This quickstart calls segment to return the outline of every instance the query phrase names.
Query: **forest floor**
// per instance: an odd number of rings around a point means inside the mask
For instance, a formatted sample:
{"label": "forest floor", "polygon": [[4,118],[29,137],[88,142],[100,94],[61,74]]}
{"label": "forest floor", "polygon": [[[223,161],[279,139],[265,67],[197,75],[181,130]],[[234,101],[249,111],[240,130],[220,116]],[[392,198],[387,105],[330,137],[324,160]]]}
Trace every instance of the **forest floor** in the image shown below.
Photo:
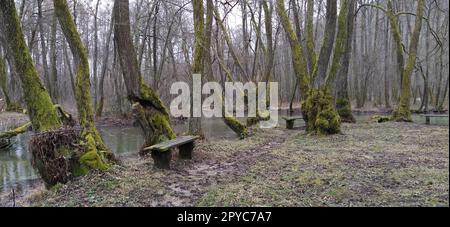
{"label": "forest floor", "polygon": [[137,156],[123,157],[122,164],[114,166],[110,171],[93,173],[75,180],[65,185],[59,185],[50,190],[38,189],[17,203],[22,206],[449,206],[449,126],[429,126],[421,124],[388,122],[383,124],[371,123],[346,124],[342,125],[342,134],[324,137],[306,135],[303,129],[291,130],[280,129],[255,130],[253,136],[239,141],[220,140],[198,144],[195,149],[193,159],[188,161],[179,160],[175,151],[170,170],[154,170],[151,157],[142,158]]}

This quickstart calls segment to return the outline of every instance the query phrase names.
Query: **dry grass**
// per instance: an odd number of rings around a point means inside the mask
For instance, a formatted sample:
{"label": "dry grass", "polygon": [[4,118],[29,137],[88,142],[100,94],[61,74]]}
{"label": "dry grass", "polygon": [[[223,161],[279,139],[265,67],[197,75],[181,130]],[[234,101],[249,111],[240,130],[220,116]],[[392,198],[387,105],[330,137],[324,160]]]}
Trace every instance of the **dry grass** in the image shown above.
{"label": "dry grass", "polygon": [[344,134],[326,137],[306,136],[303,131],[288,131],[283,129],[257,130],[252,137],[241,141],[224,140],[201,144],[195,148],[193,161],[181,161],[174,157],[171,170],[154,170],[152,158],[125,157],[122,164],[105,173],[93,173],[68,184],[58,186],[49,191],[39,191],[20,201],[20,205],[29,206],[449,206],[449,126],[427,126],[419,124],[394,123],[390,122],[382,124],[368,124],[342,125]]}

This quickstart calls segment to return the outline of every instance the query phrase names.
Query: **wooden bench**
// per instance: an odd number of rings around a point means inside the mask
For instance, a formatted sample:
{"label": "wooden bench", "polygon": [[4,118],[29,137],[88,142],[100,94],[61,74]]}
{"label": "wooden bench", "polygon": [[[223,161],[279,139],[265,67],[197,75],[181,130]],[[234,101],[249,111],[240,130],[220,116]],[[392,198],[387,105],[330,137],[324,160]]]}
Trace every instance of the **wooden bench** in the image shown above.
{"label": "wooden bench", "polygon": [[442,118],[446,117],[447,118],[450,116],[448,115],[443,115],[429,114],[425,114],[422,116],[424,116],[426,120],[426,124],[429,125],[430,125],[430,121],[431,123],[430,119],[433,118]]}
{"label": "wooden bench", "polygon": [[179,147],[179,154],[181,159],[192,159],[192,152],[194,147],[195,141],[200,138],[197,136],[180,136],[175,139],[166,141],[143,149],[145,151],[149,151],[154,161],[155,167],[159,168],[166,169],[170,168],[170,162],[172,154],[171,152],[172,148]]}
{"label": "wooden bench", "polygon": [[303,117],[301,116],[291,116],[287,117],[282,117],[286,122],[286,128],[288,129],[292,129],[294,128],[294,124],[295,120],[303,120]]}

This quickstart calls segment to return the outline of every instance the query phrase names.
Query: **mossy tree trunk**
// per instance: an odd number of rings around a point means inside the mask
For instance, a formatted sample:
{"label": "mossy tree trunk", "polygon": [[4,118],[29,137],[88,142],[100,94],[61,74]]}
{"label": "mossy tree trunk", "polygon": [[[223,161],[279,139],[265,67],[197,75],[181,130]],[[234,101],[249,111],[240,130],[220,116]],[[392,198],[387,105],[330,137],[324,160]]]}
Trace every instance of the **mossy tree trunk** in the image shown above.
{"label": "mossy tree trunk", "polygon": [[281,23],[287,35],[292,51],[292,56],[294,71],[299,81],[301,99],[305,99],[307,97],[310,89],[310,79],[306,66],[305,57],[303,56],[302,49],[297,36],[293,28],[285,9],[284,0],[277,0],[276,4],[277,4],[276,10],[280,18]]}
{"label": "mossy tree trunk", "polygon": [[337,1],[333,0],[327,0],[326,21],[325,31],[323,40],[323,44],[320,50],[318,60],[316,65],[312,73],[312,77],[316,84],[320,87],[324,83],[328,68],[329,63],[333,49],[333,45],[335,40],[336,29],[337,7]]}
{"label": "mossy tree trunk", "polygon": [[3,57],[2,49],[0,45],[0,88],[2,91],[5,99],[6,109],[7,109],[10,107],[11,103],[10,98],[8,92],[7,82],[6,65],[5,60]]}
{"label": "mossy tree trunk", "polygon": [[57,19],[55,14],[53,14],[52,19],[51,35],[50,48],[50,54],[51,70],[50,68],[51,73],[51,77],[50,79],[52,84],[53,84],[52,88],[52,92],[50,92],[53,101],[57,103],[58,103],[59,92],[58,88],[57,61],[58,56],[57,55],[56,42],[57,44]]}
{"label": "mossy tree trunk", "polygon": [[[91,157],[82,156],[80,159],[76,150],[66,150],[69,146],[55,137],[44,137],[49,133],[57,136],[58,131],[54,131],[62,127],[62,121],[58,115],[57,109],[53,104],[49,94],[43,86],[32,61],[31,55],[26,45],[13,0],[3,1],[0,5],[0,20],[4,22],[5,27],[3,28],[14,62],[17,73],[21,81],[28,113],[34,131],[41,132],[45,132],[32,138],[36,143],[30,144],[29,148],[32,155],[32,165],[37,168],[46,185],[53,185],[59,182],[65,183],[69,177],[79,174],[84,173],[87,168],[79,163],[85,163],[90,161]],[[15,132],[24,131],[28,126],[26,125]],[[76,143],[76,135],[69,137]]]}
{"label": "mossy tree trunk", "polygon": [[[248,131],[247,127],[234,117],[225,116],[223,113],[223,119],[226,125],[231,129],[242,139],[248,137]],[[214,7],[213,3],[208,1],[207,6],[207,26],[209,26],[209,18],[212,12],[218,27],[220,27],[225,37],[225,39],[229,46],[231,45],[231,41],[226,33],[225,27],[221,21],[219,12],[216,5]],[[220,72],[224,72],[226,77],[228,81],[233,82],[232,74],[230,70],[226,64],[225,65],[222,49],[220,49],[219,42],[217,38],[216,43],[217,58],[220,68]],[[222,98],[222,106],[223,110],[225,109],[224,105],[223,96]],[[211,76],[208,80],[212,81],[215,79]],[[238,62],[240,66],[238,58],[233,59]],[[232,50],[232,54],[236,57],[233,53],[236,53]],[[243,68],[241,67],[241,73]],[[209,9],[208,7],[213,7]],[[217,30],[218,35],[219,30]]]}
{"label": "mossy tree trunk", "polygon": [[[204,64],[203,64],[205,52],[205,43],[206,39],[205,34],[205,30],[203,0],[192,0],[193,7],[194,29],[194,35],[195,39],[194,46],[194,50],[192,68],[192,74],[202,74],[204,71]],[[192,135],[197,135],[203,137],[203,134],[201,126],[201,116],[199,117],[193,116],[195,106],[194,105],[194,91],[191,95],[191,116],[189,119],[189,133]],[[192,82],[191,86],[194,87],[194,82],[192,76]]]}
{"label": "mossy tree trunk", "polygon": [[[422,23],[425,7],[425,0],[419,0],[417,6],[414,29],[411,37],[407,62],[404,68],[400,68],[401,72],[401,84],[400,101],[393,114],[393,119],[397,121],[405,121],[409,122],[412,121],[410,108],[411,90],[411,75],[414,69],[414,66],[416,62],[417,53],[421,30],[422,28]],[[394,38],[396,45],[396,50],[398,57],[398,61],[403,61],[403,47],[401,41],[400,31],[399,31],[397,18],[393,10],[392,1],[388,1],[388,15],[391,22],[392,32],[394,32]]]}
{"label": "mossy tree trunk", "polygon": [[37,1],[38,5],[38,19],[39,33],[41,46],[42,62],[43,67],[44,71],[44,79],[46,87],[49,93],[52,98],[54,97],[52,93],[53,90],[52,85],[50,78],[50,72],[47,59],[47,45],[46,40],[44,34],[46,33],[44,30],[43,17],[42,6],[43,0],[39,0]]}
{"label": "mossy tree trunk", "polygon": [[[314,52],[312,16],[313,1],[308,1],[308,9],[306,21],[307,25],[306,31],[307,53],[305,58],[297,36],[292,27],[285,9],[284,0],[277,0],[277,12],[280,18],[281,23],[287,35],[292,51],[292,56],[294,71],[299,81],[301,101],[301,110],[307,126],[307,132],[315,134],[334,134],[340,132],[340,119],[334,107],[333,99],[327,86],[323,86],[318,89],[311,89],[311,82],[313,79],[313,72],[316,70],[312,70],[308,73],[306,65],[306,59],[312,69],[316,68],[317,61],[315,52]],[[329,58],[332,51],[323,49],[324,48],[330,49],[334,45],[328,46],[327,42],[324,42],[322,47],[323,53],[323,58]],[[334,2],[328,1],[329,3],[327,7],[333,7]],[[330,8],[327,12],[332,13],[334,10]],[[333,20],[333,16],[330,16],[326,19]],[[330,20],[329,24],[333,24]],[[328,56],[324,55],[328,52]]]}
{"label": "mossy tree trunk", "polygon": [[[343,122],[351,123],[355,123],[356,121],[352,113],[351,105],[351,101],[349,97],[348,90],[348,75],[351,55],[352,49],[352,41],[354,26],[354,22],[355,18],[354,14],[356,2],[356,0],[348,0],[348,9],[346,17],[346,21],[339,21],[339,31],[346,29],[346,36],[347,37],[338,37],[343,39],[343,43],[342,41],[343,48],[342,50],[344,51],[341,59],[340,67],[337,71],[336,80],[336,108],[340,117]],[[345,34],[341,33],[340,32],[339,36],[344,36]]]}
{"label": "mossy tree trunk", "polygon": [[[311,74],[316,66],[317,62],[317,59],[315,51],[314,30],[313,17],[314,19],[314,0],[307,0],[306,15],[306,36],[305,34],[306,42],[306,57],[308,64],[309,73]],[[297,37],[298,40],[301,37]]]}
{"label": "mossy tree trunk", "polygon": [[29,116],[35,131],[45,131],[59,128],[62,124],[54,107],[49,94],[43,86],[40,80],[37,72],[32,61],[31,55],[26,45],[18,16],[15,8],[15,4],[13,0],[2,1],[0,5],[1,13],[1,18],[4,23],[4,28],[2,29],[5,34],[5,37],[11,51],[12,57],[14,60],[15,67],[20,78],[23,90]]}
{"label": "mossy tree trunk", "polygon": [[66,0],[54,0],[54,9],[63,33],[69,45],[75,60],[75,70],[76,74],[75,85],[75,96],[78,113],[78,117],[82,130],[81,135],[88,148],[82,156],[81,155],[80,161],[85,170],[94,169],[106,170],[109,166],[108,159],[114,159],[112,154],[104,143],[95,125],[94,118],[91,95],[90,94],[90,81],[89,66],[86,48],[84,47],[71,14]]}
{"label": "mossy tree trunk", "polygon": [[266,102],[267,102],[266,106],[268,107],[270,103],[270,87],[269,85],[272,78],[272,74],[274,63],[274,53],[273,34],[272,30],[273,30],[272,18],[273,10],[273,5],[269,5],[267,1],[268,0],[264,0],[263,2],[262,0],[262,5],[264,12],[265,18],[264,22],[265,26],[266,38],[266,42],[267,49],[265,55],[266,64],[265,65],[264,75],[264,79],[267,84],[267,91]]}
{"label": "mossy tree trunk", "polygon": [[133,44],[130,31],[129,4],[129,0],[115,0],[114,5],[114,37],[119,56],[119,60],[123,75],[126,87],[128,99],[133,106],[134,115],[144,133],[145,141],[144,148],[169,139],[174,139],[176,136],[172,129],[168,111],[160,99],[152,89],[145,84],[139,70],[137,56]]}

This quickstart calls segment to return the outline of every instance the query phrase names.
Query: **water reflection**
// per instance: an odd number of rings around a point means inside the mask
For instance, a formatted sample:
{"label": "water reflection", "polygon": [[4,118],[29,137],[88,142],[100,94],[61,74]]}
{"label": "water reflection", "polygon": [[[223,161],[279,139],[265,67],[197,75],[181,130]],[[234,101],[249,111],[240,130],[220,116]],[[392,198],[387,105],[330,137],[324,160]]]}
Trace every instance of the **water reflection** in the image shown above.
{"label": "water reflection", "polygon": [[[31,156],[28,151],[28,144],[31,133],[28,133],[17,136],[14,143],[7,151],[0,151],[0,193],[10,192],[13,187],[18,191],[27,190],[35,183],[39,181],[39,177],[35,170],[31,167]],[[116,155],[121,156],[137,153],[144,142],[140,129],[135,127],[100,127],[99,130],[103,137],[104,141],[107,145]],[[238,139],[234,132],[229,129],[221,119],[206,119],[201,123],[208,140],[219,139]],[[187,130],[189,124],[178,124],[174,126],[175,133],[181,134]]]}

